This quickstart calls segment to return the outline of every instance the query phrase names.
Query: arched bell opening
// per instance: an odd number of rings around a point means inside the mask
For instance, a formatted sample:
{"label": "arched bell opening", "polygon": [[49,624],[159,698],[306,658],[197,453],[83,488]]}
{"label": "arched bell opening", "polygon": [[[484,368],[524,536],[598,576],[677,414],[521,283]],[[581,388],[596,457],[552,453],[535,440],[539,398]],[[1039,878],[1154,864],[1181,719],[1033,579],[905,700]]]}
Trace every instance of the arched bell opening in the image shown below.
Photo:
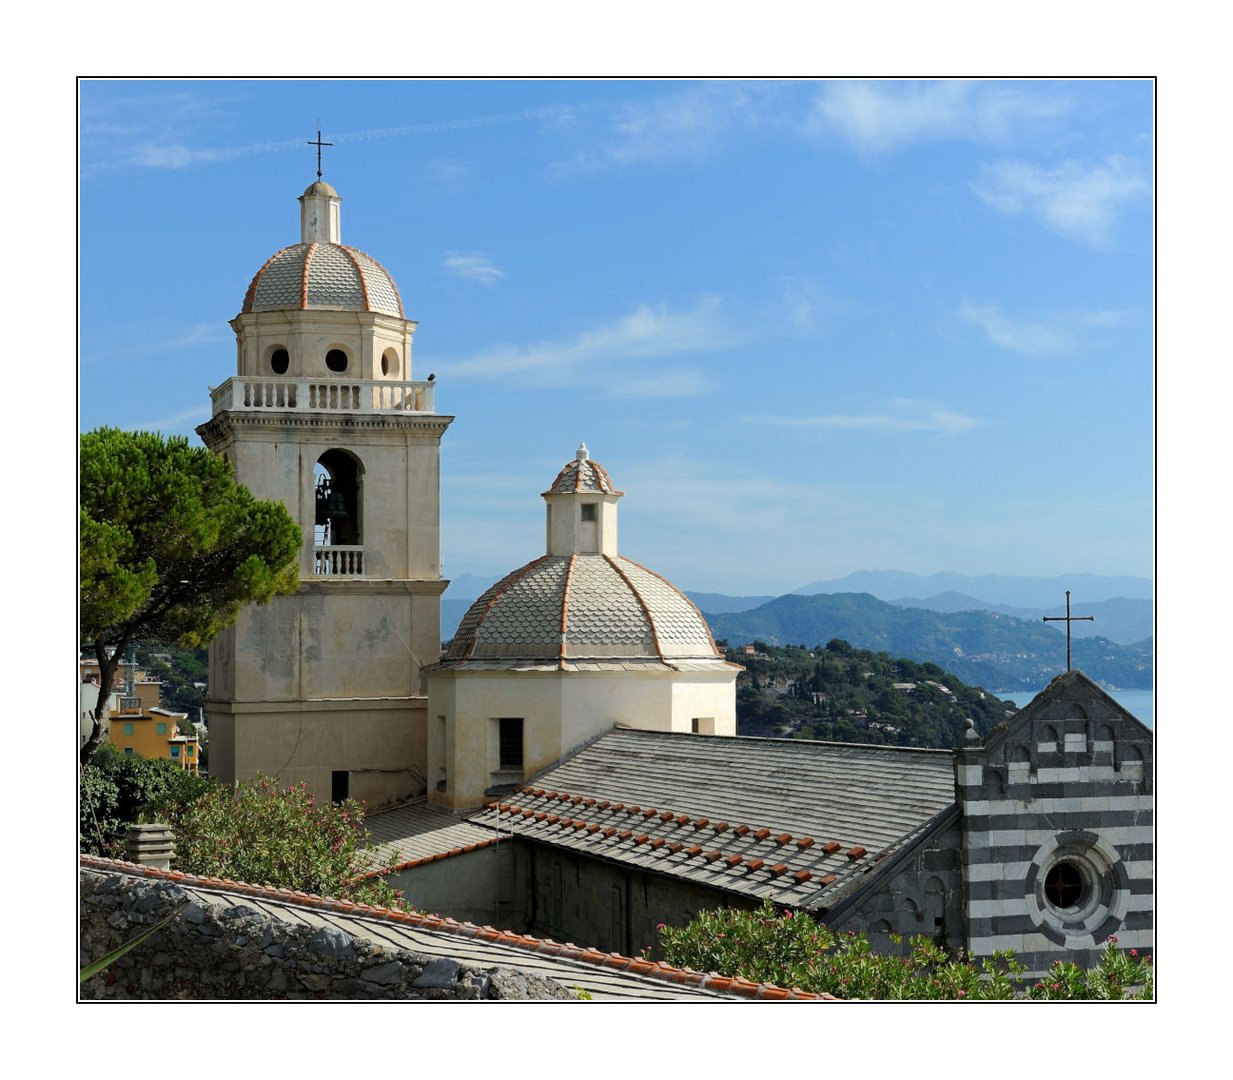
{"label": "arched bell opening", "polygon": [[354,456],[344,450],[330,449],[320,456],[314,467],[315,510],[314,541],[316,547],[357,546],[362,545],[362,465]]}

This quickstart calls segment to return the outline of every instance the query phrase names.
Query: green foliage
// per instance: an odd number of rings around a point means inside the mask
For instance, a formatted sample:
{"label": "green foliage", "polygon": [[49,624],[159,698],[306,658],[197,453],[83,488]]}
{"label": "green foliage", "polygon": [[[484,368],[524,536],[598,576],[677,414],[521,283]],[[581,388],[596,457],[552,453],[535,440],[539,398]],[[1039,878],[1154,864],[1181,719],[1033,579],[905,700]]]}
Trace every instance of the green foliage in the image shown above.
{"label": "green foliage", "polygon": [[923,936],[912,940],[907,956],[873,953],[864,934],[836,935],[803,912],[779,911],[767,900],[759,910],[728,909],[701,912],[687,927],[659,926],[659,944],[669,964],[850,999],[881,1000],[980,1000],[1020,998],[1087,999],[1152,998],[1151,961],[1118,952],[1115,938],[1110,938],[1100,966],[1085,973],[1072,964],[1056,965],[1057,974],[1025,990],[1020,982],[1024,969],[1011,952],[999,952],[977,964],[969,959],[951,957],[940,947]]}
{"label": "green foliage", "polygon": [[173,821],[176,835],[176,867],[186,872],[304,891],[325,896],[390,907],[405,907],[400,894],[386,880],[392,865],[373,866],[363,846],[367,838],[362,805],[354,800],[319,806],[304,784],[281,789],[274,780],[260,775],[254,783],[239,783],[233,788],[216,785]]}
{"label": "green foliage", "polygon": [[[80,437],[80,639],[91,644],[100,662],[100,705],[104,706],[120,653],[136,637],[176,643],[185,648],[202,645],[235,620],[243,606],[295,590],[301,531],[281,503],[260,501],[234,480],[227,460],[182,438],[104,428]],[[105,712],[82,752],[82,763],[89,761],[106,730]]]}
{"label": "green foliage", "polygon": [[1111,936],[1106,942],[1101,964],[1097,967],[1085,970],[1070,962],[1056,961],[1045,977],[1038,981],[1029,989],[1028,996],[1035,1000],[1119,1000],[1129,997],[1150,1000],[1153,990],[1153,969],[1150,957],[1140,957],[1136,948],[1123,953],[1117,949],[1117,937]]}
{"label": "green foliage", "polygon": [[739,734],[938,748],[955,747],[963,736],[965,719],[972,718],[981,734],[1004,718],[1015,707],[976,687],[970,687],[935,664],[890,657],[887,653],[856,649],[844,640],[833,639],[824,647],[774,647],[762,644],[754,657],[730,650],[728,658],[746,667],[737,684],[737,717]]}
{"label": "green foliage", "polygon": [[112,857],[123,857],[124,831],[128,824],[137,822],[142,815],[174,817],[211,788],[211,782],[170,761],[123,754],[108,742],[102,746],[88,765],[81,768],[79,791],[79,843],[81,852]]}
{"label": "green foliage", "polygon": [[197,716],[197,709],[204,705],[204,693],[195,684],[208,682],[208,654],[204,647],[184,648],[171,644],[138,642],[135,651],[137,664],[161,682],[161,703],[169,709],[188,713],[191,720]]}

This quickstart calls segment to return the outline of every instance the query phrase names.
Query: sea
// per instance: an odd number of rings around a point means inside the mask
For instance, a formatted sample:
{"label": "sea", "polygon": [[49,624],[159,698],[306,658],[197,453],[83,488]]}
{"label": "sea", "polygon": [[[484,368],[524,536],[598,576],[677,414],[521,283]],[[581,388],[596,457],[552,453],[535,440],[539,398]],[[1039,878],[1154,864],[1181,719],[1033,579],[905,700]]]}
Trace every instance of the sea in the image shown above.
{"label": "sea", "polygon": [[[1154,729],[1154,689],[1130,689],[1128,690],[1105,690],[1111,697],[1147,726]],[[996,694],[999,698],[1011,701],[1021,707],[1027,704],[1036,696],[1035,692],[1025,691],[1023,692],[1003,692]]]}

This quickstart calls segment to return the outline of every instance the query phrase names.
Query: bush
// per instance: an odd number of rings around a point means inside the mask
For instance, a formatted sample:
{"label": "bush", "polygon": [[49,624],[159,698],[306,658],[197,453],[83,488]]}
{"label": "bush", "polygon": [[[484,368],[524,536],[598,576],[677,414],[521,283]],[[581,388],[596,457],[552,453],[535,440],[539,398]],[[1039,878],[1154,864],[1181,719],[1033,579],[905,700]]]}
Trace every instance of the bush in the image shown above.
{"label": "bush", "polygon": [[367,837],[361,804],[353,800],[319,806],[304,784],[282,789],[269,777],[259,776],[256,781],[227,788],[217,784],[173,822],[176,834],[176,867],[186,872],[303,891],[325,896],[389,907],[407,907],[387,879],[391,866],[373,867],[361,850]]}
{"label": "bush", "polygon": [[185,770],[171,761],[123,754],[111,743],[103,743],[89,764],[81,769],[79,781],[79,842],[82,853],[122,858],[124,834],[127,825],[138,821],[141,816],[174,817],[211,787],[211,781]]}
{"label": "bush", "polygon": [[977,964],[961,956],[954,958],[926,937],[913,938],[907,956],[874,954],[864,935],[851,932],[838,936],[803,912],[777,911],[768,900],[757,910],[727,909],[703,912],[685,927],[659,926],[660,945],[669,964],[845,998],[889,1000],[1072,999],[1152,998],[1151,960],[1117,951],[1116,938],[1109,938],[1099,967],[1087,971],[1059,961],[1047,977],[1026,989],[1021,983],[1023,968],[1011,952],[999,952]]}

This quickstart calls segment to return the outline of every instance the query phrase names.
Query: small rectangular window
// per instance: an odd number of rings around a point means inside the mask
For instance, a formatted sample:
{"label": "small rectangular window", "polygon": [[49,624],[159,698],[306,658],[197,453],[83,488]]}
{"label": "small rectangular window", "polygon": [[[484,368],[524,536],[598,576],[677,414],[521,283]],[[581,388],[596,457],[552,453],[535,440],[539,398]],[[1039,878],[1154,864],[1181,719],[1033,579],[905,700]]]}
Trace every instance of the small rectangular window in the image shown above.
{"label": "small rectangular window", "polygon": [[136,753],[133,747],[125,747],[123,751],[125,755],[132,756]]}
{"label": "small rectangular window", "polygon": [[186,745],[186,756],[190,757],[194,756],[194,747],[191,745]]}
{"label": "small rectangular window", "polygon": [[156,734],[161,735],[167,735],[167,727],[166,722],[156,722]]}
{"label": "small rectangular window", "polygon": [[499,768],[503,770],[521,770],[523,766],[523,718],[500,718],[499,723]]}
{"label": "small rectangular window", "polygon": [[130,722],[126,722],[123,726],[123,735],[130,736],[134,734],[134,724]]}
{"label": "small rectangular window", "polygon": [[581,516],[580,520],[584,522],[592,522],[596,521],[596,504],[592,503],[583,503],[580,508],[581,512]]}
{"label": "small rectangular window", "polygon": [[172,759],[178,759],[180,755],[180,747],[177,745],[173,745],[170,749],[171,753],[170,755]]}

